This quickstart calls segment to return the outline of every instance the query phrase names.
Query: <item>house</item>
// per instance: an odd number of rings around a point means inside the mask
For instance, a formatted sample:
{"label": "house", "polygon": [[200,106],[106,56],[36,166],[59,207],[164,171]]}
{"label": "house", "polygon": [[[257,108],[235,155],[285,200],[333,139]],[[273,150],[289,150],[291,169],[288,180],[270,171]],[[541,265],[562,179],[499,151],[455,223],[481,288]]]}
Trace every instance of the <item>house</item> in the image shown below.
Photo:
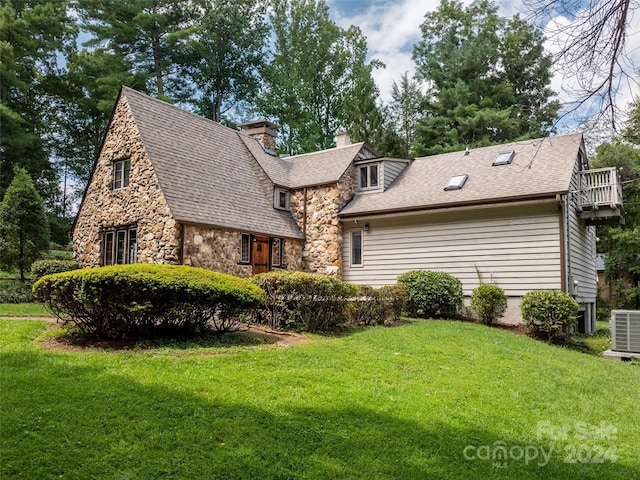
{"label": "house", "polygon": [[275,156],[276,125],[264,120],[243,124],[243,131],[233,130],[125,87],[121,90],[73,229],[75,258],[84,266],[140,262],[187,264],[243,276],[280,268],[324,273],[353,282],[378,286],[394,284],[398,275],[411,268],[447,271],[462,280],[466,297],[480,281],[497,283],[510,296],[507,321],[520,322],[517,306],[522,295],[536,289],[561,289],[574,295],[580,304],[586,328],[595,326],[596,271],[594,223],[620,218],[621,204],[614,169],[589,172],[581,134],[519,142],[424,158],[404,159],[381,157],[365,143],[351,144],[347,135],[338,135],[336,148],[287,158]]}

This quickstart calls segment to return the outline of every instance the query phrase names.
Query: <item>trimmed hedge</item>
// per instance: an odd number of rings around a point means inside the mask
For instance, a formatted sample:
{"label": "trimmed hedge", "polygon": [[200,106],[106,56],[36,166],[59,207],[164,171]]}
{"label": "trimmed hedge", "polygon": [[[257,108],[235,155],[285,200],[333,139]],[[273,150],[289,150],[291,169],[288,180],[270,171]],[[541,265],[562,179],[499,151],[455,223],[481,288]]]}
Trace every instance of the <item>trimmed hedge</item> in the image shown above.
{"label": "trimmed hedge", "polygon": [[34,294],[50,308],[56,316],[65,322],[76,325],[81,333],[106,338],[124,338],[134,336],[154,336],[167,331],[185,333],[196,333],[209,329],[225,331],[237,328],[237,319],[242,312],[260,305],[264,300],[264,292],[248,280],[207,270],[185,266],[165,265],[133,264],[76,270],[44,276],[33,285]]}
{"label": "trimmed hedge", "polygon": [[376,289],[370,286],[364,285],[359,285],[357,291],[356,298],[350,303],[349,308],[350,323],[354,325],[383,325],[389,321],[396,321],[400,318],[405,301],[406,295],[404,289],[399,286],[387,286]]}
{"label": "trimmed hedge", "polygon": [[571,340],[576,328],[579,305],[569,294],[556,290],[528,292],[523,298],[520,307],[524,323],[535,336],[548,339],[551,343],[566,344]]}
{"label": "trimmed hedge", "polygon": [[39,260],[34,262],[31,267],[31,271],[34,277],[34,280],[46,275],[64,272],[79,269],[81,268],[79,263],[73,260],[66,260],[51,259],[47,260]]}
{"label": "trimmed hedge", "polygon": [[471,307],[479,316],[482,322],[489,325],[493,323],[503,316],[507,306],[507,297],[503,289],[494,284],[482,284],[475,288],[472,293],[471,300]]}
{"label": "trimmed hedge", "polygon": [[255,312],[255,320],[259,323],[267,324],[273,328],[283,328],[311,332],[330,331],[348,321],[348,308],[349,299],[355,295],[357,290],[356,286],[324,275],[300,272],[284,271],[275,271],[257,275],[253,277],[252,281],[266,292],[266,302],[263,308],[259,309]]}
{"label": "trimmed hedge", "polygon": [[398,277],[397,281],[400,286],[404,287],[407,296],[406,305],[407,314],[411,316],[423,315],[429,317],[451,315],[455,315],[462,304],[462,284],[459,279],[443,272],[420,270],[407,271]]}

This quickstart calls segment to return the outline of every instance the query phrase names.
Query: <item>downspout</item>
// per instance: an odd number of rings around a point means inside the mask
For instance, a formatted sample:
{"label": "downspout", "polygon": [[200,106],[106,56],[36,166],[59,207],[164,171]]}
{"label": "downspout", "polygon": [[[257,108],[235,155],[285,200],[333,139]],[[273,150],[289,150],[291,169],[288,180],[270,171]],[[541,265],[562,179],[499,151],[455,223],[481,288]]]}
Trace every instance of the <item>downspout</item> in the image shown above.
{"label": "downspout", "polygon": [[304,187],[303,192],[303,227],[302,225],[304,240],[306,244],[307,236],[307,187]]}
{"label": "downspout", "polygon": [[185,224],[181,222],[181,231],[180,248],[180,252],[179,259],[180,265],[184,265],[184,259],[185,239]]}
{"label": "downspout", "polygon": [[561,278],[561,290],[567,294],[567,254],[566,241],[569,240],[565,238],[565,215],[564,202],[560,194],[556,194],[556,203],[558,208],[559,214],[560,245],[560,262],[561,266],[560,270]]}

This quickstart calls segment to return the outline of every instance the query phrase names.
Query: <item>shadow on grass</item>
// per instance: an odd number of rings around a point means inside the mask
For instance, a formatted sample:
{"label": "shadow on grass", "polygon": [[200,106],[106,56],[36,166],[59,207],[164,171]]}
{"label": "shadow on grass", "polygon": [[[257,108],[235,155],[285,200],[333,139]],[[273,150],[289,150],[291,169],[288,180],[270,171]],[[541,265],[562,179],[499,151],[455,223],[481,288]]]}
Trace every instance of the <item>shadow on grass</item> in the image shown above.
{"label": "shadow on grass", "polygon": [[[467,446],[491,446],[500,441],[510,448],[531,446],[531,439],[498,437],[489,424],[482,431],[448,423],[436,423],[400,420],[391,413],[353,407],[347,397],[340,405],[325,405],[321,397],[313,408],[296,407],[295,398],[273,405],[256,394],[246,401],[245,385],[238,386],[236,393],[221,395],[213,388],[198,389],[153,378],[140,380],[101,366],[80,365],[76,356],[64,354],[18,351],[2,353],[0,455],[0,478],[209,479],[360,478],[383,479],[468,478],[535,478],[630,479],[640,477],[640,466],[630,468],[619,463],[593,465],[564,463],[565,451],[555,452],[545,466],[540,466],[541,457],[526,464],[524,459],[506,459],[506,465],[495,466],[493,460],[478,460],[476,450],[464,452]],[[171,363],[158,363],[157,377],[162,377]],[[533,445],[548,450],[554,445],[543,442]],[[271,392],[263,398],[274,398]]]}

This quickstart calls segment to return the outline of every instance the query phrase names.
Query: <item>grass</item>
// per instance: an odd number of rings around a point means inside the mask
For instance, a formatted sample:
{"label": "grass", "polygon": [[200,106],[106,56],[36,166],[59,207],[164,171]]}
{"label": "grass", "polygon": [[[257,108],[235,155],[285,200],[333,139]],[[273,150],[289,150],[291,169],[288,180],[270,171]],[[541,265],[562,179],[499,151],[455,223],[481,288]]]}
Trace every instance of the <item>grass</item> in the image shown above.
{"label": "grass", "polygon": [[51,317],[52,313],[41,304],[37,303],[20,303],[16,304],[6,303],[0,303],[0,317],[33,317],[38,318],[47,317]]}
{"label": "grass", "polygon": [[[340,337],[314,337],[308,342],[287,348],[261,345],[238,347],[202,346],[174,349],[169,345],[136,353],[93,351],[74,352],[45,350],[32,340],[44,332],[44,322],[0,320],[1,391],[0,414],[0,478],[139,479],[423,479],[494,478],[517,479],[640,479],[638,403],[639,366],[604,360],[480,325],[449,321],[415,321],[397,328],[371,328]],[[505,444],[509,452],[505,461],[484,460],[483,454]],[[548,462],[519,458],[519,452],[538,452],[553,450]]]}
{"label": "grass", "polygon": [[587,335],[579,335],[574,338],[570,347],[576,350],[598,356],[602,356],[603,352],[611,348],[611,335],[609,321],[596,321],[596,330],[594,333]]}

